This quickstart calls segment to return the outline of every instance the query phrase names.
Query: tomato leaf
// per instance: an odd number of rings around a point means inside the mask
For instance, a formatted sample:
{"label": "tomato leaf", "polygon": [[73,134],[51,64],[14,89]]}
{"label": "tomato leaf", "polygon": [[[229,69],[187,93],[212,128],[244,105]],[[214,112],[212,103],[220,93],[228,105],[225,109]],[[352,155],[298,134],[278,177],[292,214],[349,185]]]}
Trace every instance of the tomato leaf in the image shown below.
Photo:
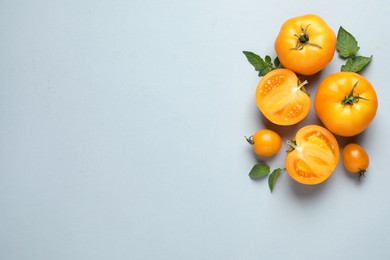
{"label": "tomato leaf", "polygon": [[273,171],[269,176],[268,181],[268,182],[271,193],[272,192],[274,188],[276,182],[280,174],[281,173],[285,171],[285,168],[278,168],[274,170]]}
{"label": "tomato leaf", "polygon": [[371,62],[373,56],[367,57],[361,56],[357,56],[353,58],[348,58],[346,64],[341,66],[341,71],[343,72],[347,71],[348,72],[358,72],[362,70],[366,65]]}
{"label": "tomato leaf", "polygon": [[269,174],[270,172],[270,168],[267,164],[263,163],[259,163],[255,165],[254,165],[249,174],[249,177],[253,179],[258,179]]}
{"label": "tomato leaf", "polygon": [[359,51],[360,47],[358,47],[358,43],[354,37],[353,35],[348,32],[342,27],[340,26],[339,31],[338,29],[336,48],[342,58],[349,58],[354,57],[357,52]]}
{"label": "tomato leaf", "polygon": [[265,62],[272,67],[272,60],[270,56],[268,55],[266,56],[265,57]]}
{"label": "tomato leaf", "polygon": [[280,61],[278,57],[277,56],[274,60],[274,67],[277,68],[280,66]]}
{"label": "tomato leaf", "polygon": [[259,72],[259,77],[261,77],[268,73],[270,71],[274,69],[274,68],[271,62],[271,58],[268,56],[265,57],[265,60],[264,60],[258,55],[252,52],[247,51],[243,51],[243,52],[247,59],[250,64],[254,66],[255,70]]}

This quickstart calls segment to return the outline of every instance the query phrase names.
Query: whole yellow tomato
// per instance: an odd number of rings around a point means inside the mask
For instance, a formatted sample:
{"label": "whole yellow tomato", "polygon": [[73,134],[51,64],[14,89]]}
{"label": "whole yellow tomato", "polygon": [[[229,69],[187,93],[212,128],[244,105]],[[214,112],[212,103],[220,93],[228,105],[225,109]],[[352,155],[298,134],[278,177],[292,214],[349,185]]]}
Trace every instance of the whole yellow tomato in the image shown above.
{"label": "whole yellow tomato", "polygon": [[306,117],[310,109],[310,98],[304,87],[307,82],[301,83],[295,73],[287,69],[275,69],[265,75],[258,84],[256,91],[256,103],[259,109],[267,119],[276,124],[281,125],[292,125],[298,123]]}
{"label": "whole yellow tomato", "polygon": [[254,135],[248,138],[247,139],[248,142],[253,145],[253,150],[255,154],[259,156],[266,157],[271,156],[277,153],[280,149],[282,145],[282,140],[280,136],[280,135],[273,131],[268,129],[262,129],[257,131]]}
{"label": "whole yellow tomato", "polygon": [[316,125],[309,125],[301,128],[297,133],[294,140],[288,142],[291,147],[290,151],[288,151],[285,162],[288,174],[295,180],[303,184],[312,185],[321,183],[330,177],[337,165],[340,153],[338,143],[334,136],[326,128]]}
{"label": "whole yellow tomato", "polygon": [[353,173],[358,173],[360,178],[365,172],[369,165],[369,157],[366,151],[360,146],[354,143],[351,143],[346,145],[343,149],[342,154],[342,159],[344,167],[350,172]]}
{"label": "whole yellow tomato", "polygon": [[334,55],[336,46],[336,37],[333,31],[319,16],[311,14],[301,16],[289,19],[283,24],[277,37],[275,43],[275,50],[280,61],[284,67],[302,75],[311,75],[316,73],[323,69],[332,59]]}
{"label": "whole yellow tomato", "polygon": [[326,77],[320,84],[317,91],[314,102],[315,111],[322,122],[329,130],[335,134],[342,136],[354,136],[364,131],[376,115],[378,104],[376,92],[368,80],[356,73],[350,72],[337,72]]}

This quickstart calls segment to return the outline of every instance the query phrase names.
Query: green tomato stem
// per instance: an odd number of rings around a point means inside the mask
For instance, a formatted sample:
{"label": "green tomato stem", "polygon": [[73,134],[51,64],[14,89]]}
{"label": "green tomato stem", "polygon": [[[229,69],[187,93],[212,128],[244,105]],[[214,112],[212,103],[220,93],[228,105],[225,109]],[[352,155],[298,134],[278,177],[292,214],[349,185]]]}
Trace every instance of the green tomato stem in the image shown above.
{"label": "green tomato stem", "polygon": [[303,26],[301,26],[301,31],[298,36],[298,34],[294,34],[295,37],[297,37],[297,42],[295,47],[294,48],[290,48],[290,50],[302,50],[305,46],[306,45],[310,45],[322,49],[322,47],[317,44],[313,43],[309,41],[309,35],[307,30],[310,25],[309,23],[306,27],[307,28],[303,28]]}
{"label": "green tomato stem", "polygon": [[341,103],[344,105],[354,105],[352,104],[357,103],[360,99],[367,100],[369,100],[368,99],[358,96],[360,95],[355,96],[354,93],[356,87],[359,82],[358,80],[353,86],[350,93],[344,97],[344,98]]}
{"label": "green tomato stem", "polygon": [[292,148],[294,151],[297,147],[296,142],[293,140],[287,140],[286,143],[287,144],[291,147],[292,147]]}
{"label": "green tomato stem", "polygon": [[310,97],[310,94],[303,88],[307,83],[308,85],[308,81],[306,80],[303,81],[303,82],[299,84],[299,80],[298,83],[298,84],[297,88],[306,94]]}
{"label": "green tomato stem", "polygon": [[361,177],[365,177],[366,170],[364,169],[360,169],[359,167],[358,179],[360,182],[361,178]]}
{"label": "green tomato stem", "polygon": [[245,135],[245,138],[249,144],[254,145],[253,136],[252,134],[250,137],[246,137]]}

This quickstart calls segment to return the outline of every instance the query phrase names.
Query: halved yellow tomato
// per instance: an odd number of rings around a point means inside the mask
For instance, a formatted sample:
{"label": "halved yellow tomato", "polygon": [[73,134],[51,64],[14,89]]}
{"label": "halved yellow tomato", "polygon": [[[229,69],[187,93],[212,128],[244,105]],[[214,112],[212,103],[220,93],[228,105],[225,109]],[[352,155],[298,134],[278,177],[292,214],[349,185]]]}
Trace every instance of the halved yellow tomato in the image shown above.
{"label": "halved yellow tomato", "polygon": [[277,125],[292,125],[298,123],[306,117],[310,109],[310,98],[304,87],[307,81],[301,83],[297,76],[293,71],[286,69],[275,69],[266,74],[260,81],[258,84],[256,92],[256,102],[259,109],[268,120]]}
{"label": "halved yellow tomato", "polygon": [[317,125],[309,125],[299,129],[294,139],[288,143],[291,147],[290,151],[288,151],[285,162],[288,174],[295,180],[300,183],[310,185],[318,184],[323,182],[330,177],[336,167],[339,160],[340,152],[338,143],[332,133],[325,128]]}

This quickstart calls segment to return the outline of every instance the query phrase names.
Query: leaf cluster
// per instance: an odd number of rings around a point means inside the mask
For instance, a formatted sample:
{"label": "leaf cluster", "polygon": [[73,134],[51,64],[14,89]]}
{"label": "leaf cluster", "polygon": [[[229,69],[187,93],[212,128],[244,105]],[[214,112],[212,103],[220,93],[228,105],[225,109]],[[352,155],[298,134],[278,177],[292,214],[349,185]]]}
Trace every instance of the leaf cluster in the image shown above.
{"label": "leaf cluster", "polygon": [[259,72],[259,77],[263,76],[272,70],[277,68],[280,66],[280,62],[277,56],[273,61],[269,55],[266,55],[264,59],[262,58],[258,55],[252,52],[248,51],[243,51],[243,52],[247,59],[250,64],[254,66],[255,70]]}
{"label": "leaf cluster", "polygon": [[357,41],[353,35],[347,31],[342,27],[340,27],[337,35],[337,39],[336,48],[338,52],[340,57],[347,60],[345,65],[341,65],[341,71],[354,72],[358,72],[360,71],[371,62],[373,56],[368,57],[362,56],[358,56],[356,55],[360,48]]}
{"label": "leaf cluster", "polygon": [[271,174],[270,173],[270,166],[264,163],[259,163],[255,165],[254,165],[250,172],[249,173],[249,177],[253,179],[259,179],[265,176],[269,175],[268,179],[268,183],[271,193],[273,190],[276,182],[280,174],[285,171],[285,168],[278,168],[273,170]]}

